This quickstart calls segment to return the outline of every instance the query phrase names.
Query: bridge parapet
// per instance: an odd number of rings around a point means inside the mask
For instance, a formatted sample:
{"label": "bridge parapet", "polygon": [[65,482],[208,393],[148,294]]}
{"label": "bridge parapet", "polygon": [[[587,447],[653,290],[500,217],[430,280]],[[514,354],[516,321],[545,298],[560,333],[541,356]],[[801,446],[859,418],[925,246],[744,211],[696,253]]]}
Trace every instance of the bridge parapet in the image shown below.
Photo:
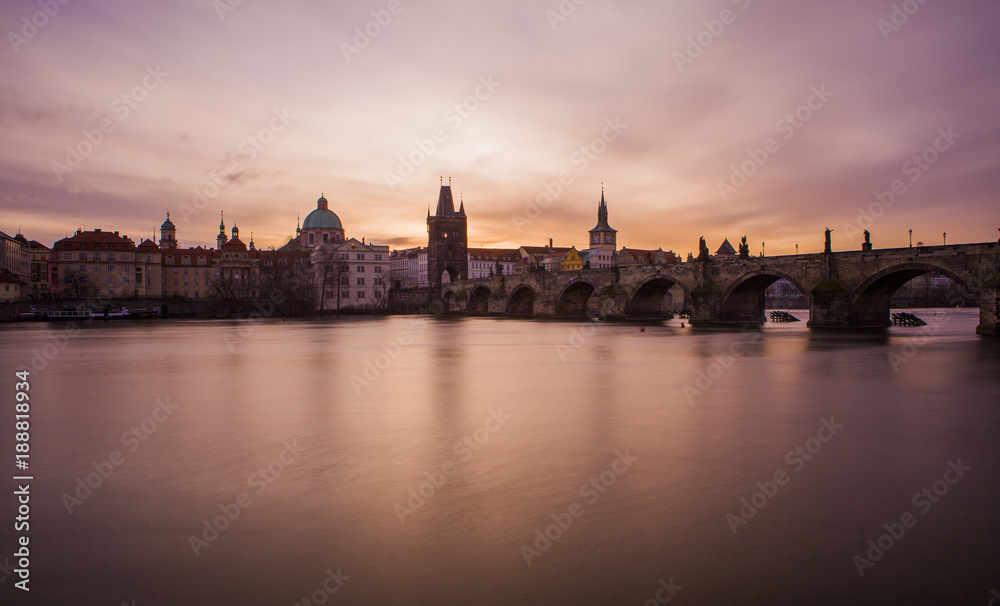
{"label": "bridge parapet", "polygon": [[632,266],[568,272],[543,272],[459,281],[443,285],[442,292],[451,312],[490,315],[649,317],[661,313],[661,302],[671,289],[682,293],[691,310],[693,325],[735,325],[764,322],[764,293],[768,286],[779,279],[787,279],[808,299],[811,311],[809,327],[867,328],[889,326],[889,301],[898,288],[914,277],[931,271],[948,277],[981,306],[980,333],[996,334],[999,315],[998,288],[1000,281],[1000,244],[989,243],[759,257],[711,257],[707,260],[655,266]]}

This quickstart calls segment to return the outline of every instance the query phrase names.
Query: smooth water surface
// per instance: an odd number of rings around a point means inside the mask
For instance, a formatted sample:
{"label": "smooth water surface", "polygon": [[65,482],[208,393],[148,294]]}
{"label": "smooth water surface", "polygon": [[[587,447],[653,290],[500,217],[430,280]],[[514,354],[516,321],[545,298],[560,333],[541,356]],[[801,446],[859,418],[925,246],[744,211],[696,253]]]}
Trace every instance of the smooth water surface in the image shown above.
{"label": "smooth water surface", "polygon": [[[661,326],[410,317],[329,321],[157,321],[87,325],[65,337],[66,326],[45,324],[0,326],[0,389],[9,402],[14,392],[14,369],[33,368],[31,376],[31,604],[297,604],[304,598],[328,604],[644,604],[658,596],[679,604],[987,604],[1000,581],[1000,341],[976,336],[977,310],[918,310],[930,326],[861,334],[812,332],[801,324],[767,324],[762,333],[695,331],[675,320]],[[15,501],[2,499],[4,551],[10,555]],[[4,463],[13,471],[13,420],[0,437]],[[857,562],[885,535],[871,567]],[[0,590],[17,598],[13,575]]]}

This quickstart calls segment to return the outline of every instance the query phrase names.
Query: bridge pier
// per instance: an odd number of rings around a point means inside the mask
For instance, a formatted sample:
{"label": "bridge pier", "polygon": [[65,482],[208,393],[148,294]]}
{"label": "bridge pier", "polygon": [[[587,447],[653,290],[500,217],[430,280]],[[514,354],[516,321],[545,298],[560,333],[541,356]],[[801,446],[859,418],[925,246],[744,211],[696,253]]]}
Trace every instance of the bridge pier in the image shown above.
{"label": "bridge pier", "polygon": [[[838,280],[825,279],[813,290],[810,299],[810,318],[806,325],[810,328],[846,328],[851,327],[851,293]],[[889,314],[886,308],[884,326],[889,326]]]}
{"label": "bridge pier", "polygon": [[980,309],[980,323],[977,329],[977,334],[992,336],[1000,336],[1000,330],[998,330],[998,324],[1000,324],[1000,275],[997,275],[986,281],[980,289],[980,295],[979,299]]}

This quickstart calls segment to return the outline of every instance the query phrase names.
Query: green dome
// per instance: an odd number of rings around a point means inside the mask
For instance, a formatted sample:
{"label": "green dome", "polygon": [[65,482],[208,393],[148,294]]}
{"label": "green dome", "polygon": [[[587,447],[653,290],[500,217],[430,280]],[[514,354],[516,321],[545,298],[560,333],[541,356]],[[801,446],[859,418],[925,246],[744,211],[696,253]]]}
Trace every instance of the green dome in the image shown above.
{"label": "green dome", "polygon": [[169,213],[167,213],[167,218],[161,225],[161,230],[175,230],[175,225],[170,221],[169,217]]}
{"label": "green dome", "polygon": [[302,225],[302,230],[311,229],[335,229],[342,230],[343,228],[340,219],[334,212],[327,209],[323,209],[317,208],[308,214]]}

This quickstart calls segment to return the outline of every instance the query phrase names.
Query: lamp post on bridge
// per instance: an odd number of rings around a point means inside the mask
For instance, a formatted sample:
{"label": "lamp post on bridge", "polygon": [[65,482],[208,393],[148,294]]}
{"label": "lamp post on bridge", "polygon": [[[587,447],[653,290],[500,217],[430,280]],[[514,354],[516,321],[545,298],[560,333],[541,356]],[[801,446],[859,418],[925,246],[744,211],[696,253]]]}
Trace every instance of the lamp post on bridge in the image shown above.
{"label": "lamp post on bridge", "polygon": [[943,245],[946,245],[946,241],[947,233],[945,232],[943,232]]}
{"label": "lamp post on bridge", "polygon": [[911,228],[909,231],[909,247],[912,248],[912,235],[913,231]]}

